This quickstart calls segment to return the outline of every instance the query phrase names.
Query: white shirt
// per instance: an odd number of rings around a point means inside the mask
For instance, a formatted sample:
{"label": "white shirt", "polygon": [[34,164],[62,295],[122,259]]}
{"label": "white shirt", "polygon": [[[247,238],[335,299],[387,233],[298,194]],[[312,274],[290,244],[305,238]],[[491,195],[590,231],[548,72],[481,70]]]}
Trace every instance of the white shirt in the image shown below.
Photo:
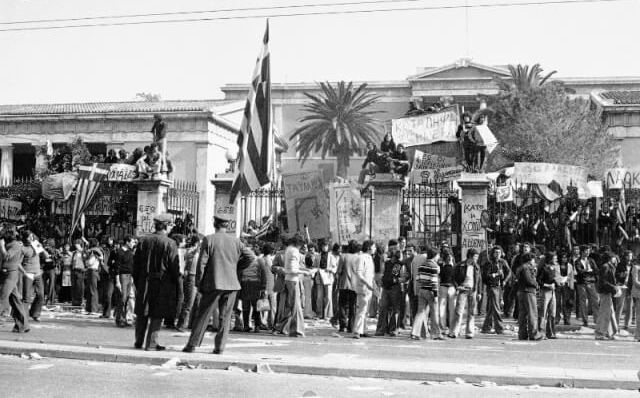
{"label": "white shirt", "polygon": [[356,265],[356,273],[358,276],[355,288],[358,294],[365,294],[371,292],[367,286],[363,281],[366,281],[369,285],[373,285],[375,269],[372,256],[368,253],[364,253],[359,255]]}
{"label": "white shirt", "polygon": [[285,249],[284,259],[285,281],[292,281],[296,282],[299,281],[299,274],[300,266],[302,259],[299,249],[293,246],[290,246]]}

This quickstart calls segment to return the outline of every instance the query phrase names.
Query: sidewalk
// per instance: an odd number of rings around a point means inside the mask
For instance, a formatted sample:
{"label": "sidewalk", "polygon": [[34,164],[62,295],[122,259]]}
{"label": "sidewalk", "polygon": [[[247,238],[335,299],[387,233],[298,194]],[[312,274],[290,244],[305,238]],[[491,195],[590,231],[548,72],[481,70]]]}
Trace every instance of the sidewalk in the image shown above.
{"label": "sidewalk", "polygon": [[[640,367],[639,345],[627,337],[622,341],[599,342],[594,340],[592,329],[575,326],[564,328],[558,339],[539,342],[518,341],[516,336],[477,335],[473,340],[461,339],[440,341],[426,340],[415,342],[408,339],[408,330],[399,338],[372,338],[355,340],[344,334],[340,335],[325,321],[306,321],[307,338],[292,338],[264,333],[231,333],[225,355],[213,355],[213,334],[207,333],[201,347],[192,355],[180,352],[190,334],[162,329],[159,340],[168,350],[161,352],[148,352],[133,349],[133,328],[116,328],[113,321],[59,309],[43,313],[40,323],[31,323],[31,333],[22,334],[11,333],[11,322],[0,326],[0,354],[17,355],[34,352],[46,357],[156,365],[161,365],[177,358],[190,365],[216,369],[238,368],[250,370],[266,363],[273,372],[349,377],[385,378],[440,382],[461,379],[467,382],[494,382],[500,385],[537,385],[551,387],[564,385],[578,388],[633,389],[640,387],[636,373]],[[371,322],[369,326],[370,331],[376,326]]]}

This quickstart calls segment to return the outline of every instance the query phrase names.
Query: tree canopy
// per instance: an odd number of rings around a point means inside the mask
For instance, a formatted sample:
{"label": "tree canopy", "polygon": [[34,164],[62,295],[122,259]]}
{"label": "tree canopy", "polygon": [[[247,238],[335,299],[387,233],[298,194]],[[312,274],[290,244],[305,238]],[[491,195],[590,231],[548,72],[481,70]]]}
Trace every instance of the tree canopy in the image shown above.
{"label": "tree canopy", "polygon": [[[488,105],[486,112],[489,116],[491,128],[500,143],[498,155],[493,157],[491,167],[502,167],[496,159],[502,157],[512,162],[525,161],[559,163],[586,167],[589,173],[596,176],[601,176],[604,170],[612,165],[617,158],[618,147],[610,136],[595,110],[590,108],[590,101],[580,98],[572,98],[561,82],[547,82],[549,74],[543,79],[529,79],[530,84],[526,84],[521,81],[510,85],[501,85],[499,95],[487,99]],[[511,72],[531,76],[531,71],[524,73],[528,68],[510,67]],[[542,70],[537,64],[533,68],[539,77]]]}

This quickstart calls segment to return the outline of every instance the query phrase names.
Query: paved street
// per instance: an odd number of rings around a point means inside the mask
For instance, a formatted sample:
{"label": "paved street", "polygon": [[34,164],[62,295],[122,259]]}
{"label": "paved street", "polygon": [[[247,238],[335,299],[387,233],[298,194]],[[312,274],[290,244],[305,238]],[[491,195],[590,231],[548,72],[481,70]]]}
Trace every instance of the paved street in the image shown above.
{"label": "paved street", "polygon": [[[591,329],[561,333],[558,340],[535,342],[520,342],[515,336],[478,335],[473,340],[458,339],[439,342],[430,340],[415,342],[408,339],[408,330],[399,338],[374,338],[355,340],[346,335],[340,336],[328,323],[320,321],[307,321],[307,338],[297,339],[265,333],[232,333],[223,358],[227,360],[262,362],[283,367],[293,364],[320,367],[332,366],[341,369],[374,367],[378,369],[390,369],[402,372],[435,367],[449,374],[505,374],[516,371],[519,375],[558,375],[569,369],[587,378],[607,373],[610,381],[625,380],[635,388],[635,373],[640,367],[640,345],[627,338],[617,341],[594,341]],[[0,342],[29,344],[45,347],[55,344],[103,352],[113,349],[133,355],[141,355],[141,351],[133,350],[133,329],[116,328],[113,322],[70,312],[46,312],[40,323],[33,323],[31,333],[19,335],[12,333],[10,322],[0,326]],[[213,336],[209,333],[195,355],[180,353],[189,334],[163,330],[160,335],[160,342],[167,345],[168,351],[162,354],[188,360],[198,358],[217,359],[221,357],[209,354],[213,348]],[[417,374],[398,374],[396,378],[415,379]]]}
{"label": "paved street", "polygon": [[479,387],[469,383],[427,383],[419,381],[409,381],[282,374],[262,374],[232,370],[227,371],[141,365],[118,364],[86,361],[55,359],[28,360],[13,356],[0,356],[0,387],[3,397],[97,397],[136,397],[140,396],[171,397],[205,396],[212,397],[337,397],[341,396],[373,398],[378,397],[467,397],[471,395],[478,397],[584,397],[613,398],[636,397],[638,393],[634,391],[558,388],[498,386]]}

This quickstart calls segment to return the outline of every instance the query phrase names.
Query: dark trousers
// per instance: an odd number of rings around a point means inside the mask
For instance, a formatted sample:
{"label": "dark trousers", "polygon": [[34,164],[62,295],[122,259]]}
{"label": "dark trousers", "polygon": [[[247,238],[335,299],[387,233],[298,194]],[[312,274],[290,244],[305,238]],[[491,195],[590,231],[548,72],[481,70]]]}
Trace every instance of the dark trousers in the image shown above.
{"label": "dark trousers", "polygon": [[43,271],[44,290],[46,298],[45,303],[48,304],[53,304],[57,298],[56,289],[56,268],[48,270]]}
{"label": "dark trousers", "polygon": [[201,293],[198,311],[194,319],[193,328],[189,339],[187,345],[194,347],[200,346],[202,342],[209,320],[213,314],[214,308],[217,305],[222,320],[215,338],[215,351],[220,352],[224,350],[230,327],[232,313],[234,304],[236,300],[237,291],[221,290],[215,290],[211,292]]}
{"label": "dark trousers", "polygon": [[514,285],[509,285],[504,287],[503,297],[504,301],[504,305],[503,312],[504,317],[511,317],[514,312],[514,308],[516,304],[517,300],[517,293],[516,289]]}
{"label": "dark trousers", "polygon": [[499,334],[503,332],[504,328],[500,308],[500,299],[501,291],[500,287],[496,286],[495,287],[487,286],[486,291],[487,304],[485,320],[482,329],[483,332],[489,332],[493,326],[495,332]]}
{"label": "dark trousers", "polygon": [[42,306],[44,302],[44,285],[42,275],[38,275],[33,278],[33,280],[23,276],[22,283],[23,283],[22,287],[23,303],[25,310],[29,312],[29,316],[33,318],[39,318],[41,314]]}
{"label": "dark trousers", "polygon": [[518,338],[522,340],[530,339],[531,340],[535,339],[538,335],[538,315],[536,294],[523,291],[518,291],[517,293],[519,313],[518,314],[518,326],[519,324]]}
{"label": "dark trousers", "polygon": [[[135,345],[140,347],[144,344],[145,349],[150,348],[155,348],[158,344],[157,340],[158,334],[162,324],[162,318],[151,318],[147,316],[139,316],[136,318],[135,337]],[[146,335],[146,343],[145,340],[145,333]]]}
{"label": "dark trousers", "polygon": [[82,306],[83,299],[84,295],[84,291],[85,271],[81,269],[76,269],[72,271],[72,306]]}
{"label": "dark trousers", "polygon": [[98,286],[99,274],[97,270],[88,269],[86,272],[87,294],[86,311],[92,313],[97,313],[99,309],[98,300]]}
{"label": "dark trousers", "polygon": [[11,314],[15,323],[15,327],[19,332],[23,332],[29,328],[27,315],[22,300],[22,295],[21,290],[18,285],[22,275],[19,271],[0,272],[0,314],[5,313],[10,306],[11,310]]}
{"label": "dark trousers", "polygon": [[184,303],[184,285],[183,276],[179,276],[178,279],[176,293],[177,297],[176,304],[177,302],[176,309],[176,313],[174,317],[169,318],[165,318],[164,321],[165,326],[175,326],[175,319],[179,317],[182,311]]}
{"label": "dark trousers", "polygon": [[246,330],[250,328],[250,319],[253,319],[254,323],[254,330],[258,330],[261,325],[261,314],[257,310],[257,299],[242,299],[242,314],[244,325],[244,329]]}
{"label": "dark trousers", "polygon": [[379,313],[376,334],[390,333],[395,334],[400,326],[400,314],[402,303],[401,303],[404,298],[404,294],[398,284],[388,289],[386,288],[382,288],[381,298],[379,304]]}
{"label": "dark trousers", "polygon": [[344,331],[345,330],[350,333],[353,331],[353,326],[355,314],[357,296],[355,291],[345,289],[341,289],[339,295],[339,324],[340,330]]}
{"label": "dark trousers", "polygon": [[559,324],[562,318],[565,324],[569,324],[571,316],[571,311],[573,307],[575,293],[569,287],[565,285],[566,286],[559,286],[556,291],[556,324]]}
{"label": "dark trousers", "polygon": [[187,275],[184,277],[183,288],[183,296],[184,298],[181,310],[179,313],[177,326],[181,328],[185,325],[189,325],[191,319],[192,311],[197,293],[197,289],[195,285],[195,275]]}
{"label": "dark trousers", "polygon": [[102,304],[102,313],[103,317],[107,317],[111,316],[112,305],[112,301],[114,288],[114,278],[106,274],[102,274],[99,283],[101,288],[99,289],[101,297],[100,301]]}

